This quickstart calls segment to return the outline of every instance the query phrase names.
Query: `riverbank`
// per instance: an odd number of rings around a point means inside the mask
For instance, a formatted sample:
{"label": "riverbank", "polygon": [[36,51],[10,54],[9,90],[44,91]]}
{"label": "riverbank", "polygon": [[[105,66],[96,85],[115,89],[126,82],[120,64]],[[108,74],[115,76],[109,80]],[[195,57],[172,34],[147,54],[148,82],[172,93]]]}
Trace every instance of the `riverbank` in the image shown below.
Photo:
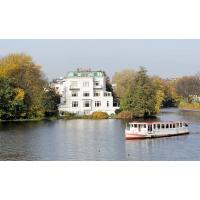
{"label": "riverbank", "polygon": [[186,108],[181,108],[178,110],[186,112],[200,112],[200,109],[196,109]]}
{"label": "riverbank", "polygon": [[103,112],[95,112],[90,115],[77,115],[73,113],[65,113],[65,115],[61,116],[49,117],[30,119],[20,119],[4,120],[0,120],[0,122],[26,122],[43,121],[48,121],[61,120],[59,119],[65,120],[82,119],[91,119],[95,120],[106,119],[111,119],[111,118],[113,119],[115,115],[110,115],[110,117],[107,113]]}
{"label": "riverbank", "polygon": [[181,103],[180,101],[179,108],[180,110],[185,111],[196,111],[194,112],[199,111],[200,111],[200,103],[198,102],[192,102],[190,103],[183,101]]}

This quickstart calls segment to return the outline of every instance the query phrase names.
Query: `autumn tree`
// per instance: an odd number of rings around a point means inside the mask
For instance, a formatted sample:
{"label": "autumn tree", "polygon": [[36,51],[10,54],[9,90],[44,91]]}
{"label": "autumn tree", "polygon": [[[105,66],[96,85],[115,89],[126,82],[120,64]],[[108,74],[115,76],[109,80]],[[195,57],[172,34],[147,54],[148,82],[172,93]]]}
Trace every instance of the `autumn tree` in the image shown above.
{"label": "autumn tree", "polygon": [[158,76],[155,76],[151,78],[153,82],[154,86],[156,89],[157,90],[157,94],[158,106],[160,105],[162,107],[172,107],[177,106],[178,100],[179,102],[179,97],[176,91],[176,87],[175,82],[174,80],[162,79],[162,78]]}
{"label": "autumn tree", "polygon": [[116,93],[119,98],[123,98],[129,94],[130,92],[131,94],[134,85],[134,81],[136,76],[136,72],[134,70],[130,69],[126,69],[119,72],[115,72],[114,76],[113,74],[112,83],[117,85],[115,89]]}
{"label": "autumn tree", "polygon": [[[6,56],[1,59],[0,60],[0,78],[5,78],[9,80],[9,84],[19,93],[17,98],[18,98],[23,95],[23,102],[25,106],[25,110],[23,118],[40,118],[44,117],[46,112],[46,108],[44,105],[44,98],[45,100],[47,94],[45,89],[48,88],[49,83],[48,82],[44,76],[40,66],[34,63],[34,62],[31,57],[25,54],[11,54],[7,56]],[[51,104],[50,102],[46,103],[47,104]],[[51,97],[49,100],[52,101]]]}
{"label": "autumn tree", "polygon": [[25,113],[26,107],[24,103],[24,93],[23,89],[18,88],[14,88],[11,83],[7,78],[0,77],[0,119],[3,120],[7,120],[18,119],[22,117],[24,117]]}
{"label": "autumn tree", "polygon": [[200,77],[198,73],[197,75],[193,76],[185,76],[178,79],[176,83],[176,89],[178,94],[184,98],[187,102],[191,102],[192,99],[190,97],[191,95],[195,95],[199,96],[200,94]]}

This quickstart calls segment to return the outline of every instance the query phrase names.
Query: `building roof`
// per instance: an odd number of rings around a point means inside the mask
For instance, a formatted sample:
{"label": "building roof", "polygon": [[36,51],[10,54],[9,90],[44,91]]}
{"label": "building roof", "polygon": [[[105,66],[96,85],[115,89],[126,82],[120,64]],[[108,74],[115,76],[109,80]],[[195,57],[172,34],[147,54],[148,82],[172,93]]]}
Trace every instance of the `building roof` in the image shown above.
{"label": "building roof", "polygon": [[102,70],[97,71],[85,70],[77,69],[77,71],[71,71],[67,72],[65,79],[66,78],[81,77],[101,77],[105,76],[105,72],[101,71]]}

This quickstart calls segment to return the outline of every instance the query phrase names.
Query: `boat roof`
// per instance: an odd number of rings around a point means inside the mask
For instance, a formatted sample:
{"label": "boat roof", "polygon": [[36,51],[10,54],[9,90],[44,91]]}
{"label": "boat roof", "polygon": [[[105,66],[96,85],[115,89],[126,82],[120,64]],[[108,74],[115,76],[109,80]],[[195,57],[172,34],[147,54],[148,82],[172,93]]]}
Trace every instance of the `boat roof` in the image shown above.
{"label": "boat roof", "polygon": [[158,122],[154,121],[156,122],[129,122],[129,124],[160,124],[173,123],[186,123],[183,121],[164,121]]}

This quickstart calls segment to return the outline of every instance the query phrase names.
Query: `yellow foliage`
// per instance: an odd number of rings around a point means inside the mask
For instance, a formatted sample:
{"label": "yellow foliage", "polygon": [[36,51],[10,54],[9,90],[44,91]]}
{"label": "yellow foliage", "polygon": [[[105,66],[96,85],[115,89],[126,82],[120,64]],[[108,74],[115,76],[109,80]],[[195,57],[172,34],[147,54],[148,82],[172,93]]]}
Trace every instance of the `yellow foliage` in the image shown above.
{"label": "yellow foliage", "polygon": [[17,88],[16,91],[16,95],[14,100],[19,101],[23,100],[24,98],[24,96],[25,94],[23,89]]}
{"label": "yellow foliage", "polygon": [[133,112],[127,111],[123,111],[119,113],[118,113],[116,117],[116,119],[132,119],[134,116]]}
{"label": "yellow foliage", "polygon": [[93,112],[92,115],[92,119],[108,119],[109,116],[108,115],[106,112]]}
{"label": "yellow foliage", "polygon": [[163,91],[161,90],[157,90],[156,93],[156,98],[155,96],[156,100],[155,111],[157,113],[159,113],[161,105],[163,101],[165,96]]}
{"label": "yellow foliage", "polygon": [[199,110],[200,108],[200,103],[196,102],[192,103],[188,103],[183,101],[181,103],[180,101],[179,108],[184,109],[189,109],[194,110],[192,109],[196,110]]}

